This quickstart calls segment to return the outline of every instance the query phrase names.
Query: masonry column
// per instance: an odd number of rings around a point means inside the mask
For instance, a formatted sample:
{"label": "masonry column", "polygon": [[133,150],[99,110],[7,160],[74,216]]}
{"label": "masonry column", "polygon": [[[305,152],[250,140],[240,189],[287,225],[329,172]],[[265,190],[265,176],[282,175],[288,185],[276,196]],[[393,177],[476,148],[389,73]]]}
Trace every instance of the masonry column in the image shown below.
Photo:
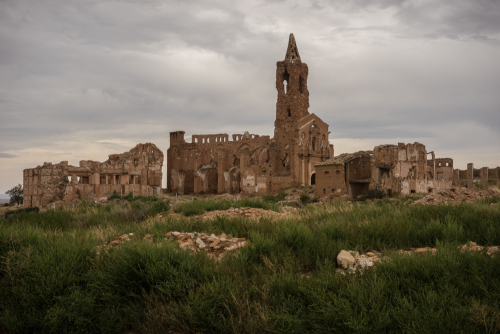
{"label": "masonry column", "polygon": [[218,159],[217,164],[218,168],[217,170],[218,172],[217,193],[225,193],[225,188],[226,190],[225,183],[224,173],[225,165],[224,152],[219,152],[218,155]]}
{"label": "masonry column", "polygon": [[473,167],[473,163],[468,163],[467,166],[467,188],[472,188],[473,186],[473,172],[474,174]]}
{"label": "masonry column", "polygon": [[482,184],[484,187],[488,187],[489,184],[488,179],[488,167],[483,167],[481,173],[481,178]]}

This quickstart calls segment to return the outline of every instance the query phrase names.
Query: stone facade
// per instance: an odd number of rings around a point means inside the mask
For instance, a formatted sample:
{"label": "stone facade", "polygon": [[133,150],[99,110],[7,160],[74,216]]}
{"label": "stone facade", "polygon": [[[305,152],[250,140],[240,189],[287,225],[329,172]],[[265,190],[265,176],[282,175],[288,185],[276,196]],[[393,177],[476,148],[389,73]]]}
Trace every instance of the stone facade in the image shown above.
{"label": "stone facade", "polygon": [[277,100],[274,138],[247,133],[241,134],[233,134],[231,140],[228,134],[192,135],[190,144],[184,140],[185,131],[170,132],[170,146],[167,152],[167,191],[181,194],[196,193],[233,193],[260,194],[275,193],[285,188],[315,184],[315,165],[333,157],[333,148],[328,139],[328,125],[313,113],[309,113],[308,68],[301,60],[293,34],[291,33],[285,59],[277,62],[276,77]]}
{"label": "stone facade", "polygon": [[500,186],[500,167],[493,168],[483,167],[479,169],[475,169],[473,163],[469,163],[466,170],[461,170],[457,169],[453,170],[453,179],[454,185],[459,186],[465,186],[469,188],[473,186],[475,183],[479,183],[483,186],[489,186],[493,185]]}
{"label": "stone facade", "polygon": [[356,197],[362,194],[369,189],[369,185],[371,181],[371,151],[361,151],[351,154],[342,154],[315,166],[316,170],[316,193],[318,197],[329,196],[338,196],[347,194]]}
{"label": "stone facade", "polygon": [[93,199],[97,197],[109,196],[114,193],[126,195],[130,193],[137,195],[149,196],[161,194],[162,176],[162,170],[164,155],[154,144],[148,143],[138,145],[127,153],[109,155],[109,159],[102,163],[88,160],[80,162],[79,167],[68,165],[67,160],[57,164],[45,163],[41,166],[24,170],[23,179],[24,188],[23,197],[23,204],[24,208],[33,207],[43,207],[52,202],[62,202],[67,203],[77,199]]}
{"label": "stone facade", "polygon": [[337,195],[348,195],[355,198],[371,189],[381,190],[389,197],[414,193],[428,193],[437,190],[452,189],[454,176],[453,165],[453,160],[449,158],[436,159],[434,152],[427,152],[425,146],[420,143],[406,144],[400,143],[396,145],[383,145],[377,146],[371,151],[367,151],[341,155],[316,166],[317,174],[316,192],[318,196]]}

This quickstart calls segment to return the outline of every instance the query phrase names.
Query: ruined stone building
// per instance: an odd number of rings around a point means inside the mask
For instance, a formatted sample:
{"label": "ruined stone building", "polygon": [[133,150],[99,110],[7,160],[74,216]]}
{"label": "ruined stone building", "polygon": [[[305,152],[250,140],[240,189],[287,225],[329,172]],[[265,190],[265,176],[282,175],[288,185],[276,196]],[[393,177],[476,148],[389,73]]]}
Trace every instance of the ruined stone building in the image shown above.
{"label": "ruined stone building", "polygon": [[151,196],[161,194],[162,176],[162,170],[164,155],[154,144],[139,144],[131,150],[122,154],[110,154],[108,160],[102,163],[90,160],[80,161],[79,167],[68,165],[68,161],[63,161],[57,164],[45,163],[41,166],[24,170],[23,179],[23,207],[43,207],[50,203],[57,202],[67,203],[77,199],[93,199],[97,197],[109,196],[115,193],[125,195],[132,193],[136,195]]}
{"label": "ruined stone building", "polygon": [[167,152],[167,190],[178,194],[199,193],[236,193],[259,194],[274,193],[286,188],[315,184],[315,166],[333,156],[333,148],[328,139],[329,132],[328,125],[313,113],[309,113],[308,66],[301,60],[293,34],[291,33],[284,61],[277,62],[276,75],[277,98],[274,137],[251,134],[234,134],[230,139],[228,134],[192,135],[191,142],[186,142],[183,131],[170,132],[170,146]]}
{"label": "ruined stone building", "polygon": [[408,144],[400,143],[396,145],[383,145],[377,146],[371,151],[366,151],[349,154],[344,154],[326,161],[316,166],[317,176],[316,192],[318,196],[337,195],[348,195],[355,198],[371,189],[381,190],[389,197],[414,193],[424,193],[453,188],[453,160],[448,158],[436,159],[434,152],[427,152],[425,146],[420,143]]}
{"label": "ruined stone building", "polygon": [[316,185],[315,187],[317,196],[321,197],[326,196],[338,196],[347,194],[351,196],[356,197],[362,194],[369,189],[369,185],[371,182],[371,151],[362,151],[350,154],[342,154],[317,165],[316,166]]}
{"label": "ruined stone building", "polygon": [[489,186],[493,185],[500,186],[500,167],[493,168],[483,167],[479,169],[475,169],[473,163],[469,163],[466,170],[460,170],[456,169],[453,171],[453,175],[454,185],[461,186],[472,187],[475,183],[479,183],[483,186]]}

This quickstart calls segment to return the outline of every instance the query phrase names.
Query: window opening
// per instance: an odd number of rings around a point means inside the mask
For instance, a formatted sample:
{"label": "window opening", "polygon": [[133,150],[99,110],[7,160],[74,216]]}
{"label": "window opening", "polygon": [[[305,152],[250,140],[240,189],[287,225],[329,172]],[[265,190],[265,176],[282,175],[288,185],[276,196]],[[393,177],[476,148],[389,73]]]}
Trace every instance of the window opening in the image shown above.
{"label": "window opening", "polygon": [[287,70],[285,68],[285,71],[282,78],[283,79],[284,93],[287,94],[288,88],[288,84],[290,75],[289,74]]}
{"label": "window opening", "polygon": [[305,90],[305,79],[301,76],[299,76],[299,90],[300,94],[303,94]]}

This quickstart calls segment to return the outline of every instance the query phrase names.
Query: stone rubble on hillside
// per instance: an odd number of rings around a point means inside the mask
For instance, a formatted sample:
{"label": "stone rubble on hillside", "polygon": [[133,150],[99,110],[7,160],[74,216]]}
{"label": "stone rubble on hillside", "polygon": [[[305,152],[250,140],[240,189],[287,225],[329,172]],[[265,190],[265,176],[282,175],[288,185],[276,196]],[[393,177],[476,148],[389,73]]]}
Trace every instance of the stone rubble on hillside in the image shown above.
{"label": "stone rubble on hillside", "polygon": [[[176,241],[181,249],[186,249],[188,248],[195,251],[206,251],[210,257],[220,260],[229,251],[235,251],[249,244],[249,242],[244,238],[235,238],[228,236],[224,233],[218,236],[214,234],[199,233],[195,232],[189,233],[183,233],[176,231],[172,231],[165,234],[165,240]],[[134,233],[128,233],[114,238],[110,243],[106,243],[102,246],[96,246],[96,252],[99,256],[103,251],[107,252],[110,247],[117,247],[124,243],[133,241]],[[153,243],[154,243],[154,234],[146,234],[142,240]]]}
{"label": "stone rubble on hillside", "polygon": [[424,247],[422,248],[411,248],[407,250],[398,250],[398,253],[404,255],[412,255],[415,253],[424,253],[429,252],[433,254],[437,253],[438,251],[438,249],[436,248]]}
{"label": "stone rubble on hillside", "polygon": [[[390,258],[386,256],[381,257],[381,253],[375,251],[360,255],[359,252],[351,250],[347,251],[345,250],[341,250],[337,257],[338,272],[342,274],[349,273],[354,273],[358,270],[362,273],[364,269],[372,269],[377,262],[381,262],[383,260],[390,260]],[[463,252],[468,251],[482,251],[486,248],[486,254],[490,256],[495,256],[500,255],[500,246],[493,246],[487,247],[481,246],[474,242],[469,242],[458,248]],[[439,250],[436,248],[424,247],[426,248],[411,248],[407,250],[398,250],[397,252],[402,255],[410,255],[427,253],[436,254]]]}
{"label": "stone rubble on hillside", "polygon": [[349,251],[341,250],[337,257],[337,264],[340,268],[336,270],[344,275],[346,272],[350,273],[354,273],[358,270],[361,272],[366,269],[371,270],[374,266],[374,264],[386,258],[381,256],[381,253],[375,251],[360,255],[359,252],[350,250]]}
{"label": "stone rubble on hillside", "polygon": [[196,251],[202,250],[207,252],[210,257],[220,260],[228,251],[234,251],[247,245],[248,241],[244,238],[233,238],[229,237],[224,233],[218,236],[214,234],[198,233],[194,232],[190,233],[183,233],[175,231],[167,232],[165,240],[176,240],[181,249],[190,249]]}
{"label": "stone rubble on hillside", "polygon": [[412,203],[413,205],[418,204],[459,204],[464,202],[471,203],[484,198],[499,195],[492,190],[470,189],[463,187],[459,188],[454,188],[447,190],[438,191],[434,193],[431,193],[418,200]]}
{"label": "stone rubble on hillside", "polygon": [[[472,242],[472,241],[465,244],[460,248],[462,252],[469,251],[482,251],[486,247],[478,245],[476,244],[478,243]],[[489,246],[491,247],[487,247],[487,251],[486,253],[491,256],[495,255],[495,256],[500,254],[500,246]]]}
{"label": "stone rubble on hillside", "polygon": [[[214,220],[218,217],[224,217],[235,218],[239,217],[251,219],[259,219],[263,217],[270,218],[276,218],[285,217],[298,210],[298,209],[293,207],[287,206],[282,206],[282,212],[275,212],[275,211],[249,207],[235,208],[231,208],[227,210],[217,210],[204,212],[203,214],[190,217],[194,219],[209,220]],[[180,219],[186,217],[180,213],[170,212],[169,217],[176,219]],[[156,218],[163,221],[168,218],[160,214],[157,214]]]}
{"label": "stone rubble on hillside", "polygon": [[284,211],[283,213],[263,209],[259,208],[245,207],[240,208],[231,208],[227,210],[222,210],[208,211],[201,215],[201,219],[206,220],[213,220],[219,217],[230,217],[232,218],[237,217],[241,217],[253,219],[258,219],[262,217],[282,217],[288,215],[290,212],[296,210],[293,208],[283,207]]}

